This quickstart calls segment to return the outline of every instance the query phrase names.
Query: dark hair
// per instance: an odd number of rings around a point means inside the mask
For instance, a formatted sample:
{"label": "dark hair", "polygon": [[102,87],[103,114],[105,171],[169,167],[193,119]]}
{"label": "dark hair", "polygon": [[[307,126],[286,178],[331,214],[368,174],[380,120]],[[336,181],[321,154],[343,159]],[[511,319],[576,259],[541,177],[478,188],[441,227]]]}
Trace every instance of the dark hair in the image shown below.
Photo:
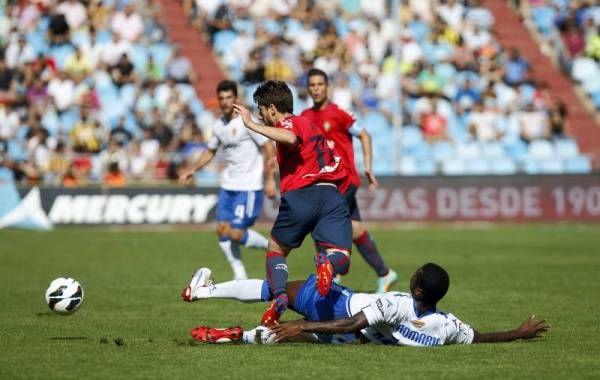
{"label": "dark hair", "polygon": [[417,272],[416,282],[415,285],[421,288],[423,292],[423,297],[422,301],[427,304],[434,305],[445,296],[449,287],[449,276],[445,269],[434,263],[427,263],[420,268]]}
{"label": "dark hair", "polygon": [[236,98],[238,94],[237,89],[237,83],[233,81],[229,80],[224,80],[220,82],[219,82],[216,89],[217,94],[221,92],[228,91],[232,91],[234,95]]}
{"label": "dark hair", "polygon": [[311,68],[308,72],[307,76],[309,79],[314,76],[320,76],[324,78],[326,84],[328,84],[328,77],[326,73],[324,71],[317,68]]}
{"label": "dark hair", "polygon": [[284,81],[270,80],[258,86],[253,95],[253,99],[258,106],[268,107],[272,104],[281,113],[293,113],[293,96],[291,90]]}

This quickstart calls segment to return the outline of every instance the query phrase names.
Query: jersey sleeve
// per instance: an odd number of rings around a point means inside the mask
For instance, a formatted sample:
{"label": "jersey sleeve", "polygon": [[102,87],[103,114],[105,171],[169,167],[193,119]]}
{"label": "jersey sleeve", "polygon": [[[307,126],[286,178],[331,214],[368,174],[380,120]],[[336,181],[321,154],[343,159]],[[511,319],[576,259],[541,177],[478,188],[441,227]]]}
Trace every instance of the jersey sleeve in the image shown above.
{"label": "jersey sleeve", "polygon": [[446,344],[472,344],[474,337],[474,331],[472,327],[464,323],[452,314],[448,314],[448,320],[445,326],[447,335]]}
{"label": "jersey sleeve", "polygon": [[351,135],[356,137],[362,132],[363,128],[359,123],[356,118],[351,111],[349,111],[339,108],[339,114],[343,124],[348,131]]}
{"label": "jersey sleeve", "polygon": [[217,150],[220,144],[220,141],[214,132],[213,130],[213,132],[207,143],[207,148],[212,151],[213,151]]}
{"label": "jersey sleeve", "polygon": [[392,323],[397,320],[401,319],[404,314],[401,303],[404,297],[400,295],[390,294],[388,293],[379,298],[363,309],[362,310],[365,315],[370,326],[383,323]]}

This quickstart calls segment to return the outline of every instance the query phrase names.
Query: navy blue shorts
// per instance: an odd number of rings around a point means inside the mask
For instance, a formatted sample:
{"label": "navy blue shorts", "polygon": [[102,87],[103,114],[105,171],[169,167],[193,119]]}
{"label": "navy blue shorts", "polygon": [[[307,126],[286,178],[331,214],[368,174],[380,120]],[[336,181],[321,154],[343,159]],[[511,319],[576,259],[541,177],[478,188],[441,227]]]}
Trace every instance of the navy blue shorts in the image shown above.
{"label": "navy blue shorts", "polygon": [[351,220],[357,221],[361,221],[361,218],[356,197],[356,194],[358,189],[355,185],[351,185],[344,194],[349,210]]}
{"label": "navy blue shorts", "polygon": [[271,236],[279,243],[291,248],[296,248],[300,246],[306,236],[310,233],[315,241],[329,247],[351,250],[352,244],[352,225],[346,202],[342,196],[335,187],[328,185],[313,185],[304,188],[287,192],[282,197],[278,215],[271,232]]}
{"label": "navy blue shorts", "polygon": [[[299,290],[294,301],[293,310],[304,316],[310,321],[324,321],[350,318],[350,299],[353,293],[353,290],[334,283],[330,291],[327,296],[321,296],[316,288],[316,278],[314,274],[311,274]],[[357,336],[353,334],[315,334],[319,341],[329,343],[347,343],[356,342]]]}
{"label": "navy blue shorts", "polygon": [[218,203],[216,213],[217,222],[227,222],[235,229],[245,229],[253,225],[258,217],[261,211],[263,199],[263,191],[236,191],[221,189],[219,193]]}

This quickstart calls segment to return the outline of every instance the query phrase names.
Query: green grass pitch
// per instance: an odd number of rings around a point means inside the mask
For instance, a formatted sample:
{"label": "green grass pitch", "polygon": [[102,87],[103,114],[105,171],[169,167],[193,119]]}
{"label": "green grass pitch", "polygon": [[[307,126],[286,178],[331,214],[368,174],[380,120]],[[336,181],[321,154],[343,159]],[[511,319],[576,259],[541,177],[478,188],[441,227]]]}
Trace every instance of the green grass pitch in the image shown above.
{"label": "green grass pitch", "polygon": [[[529,342],[429,348],[390,347],[370,345],[281,345],[277,346],[195,345],[190,342],[189,330],[199,324],[255,326],[267,304],[243,304],[228,300],[185,304],[178,295],[198,266],[211,266],[217,281],[229,280],[232,274],[219,251],[214,233],[187,231],[125,231],[94,229],[61,229],[46,233],[9,230],[0,231],[0,379],[134,378],[181,379],[273,378],[284,379],[494,378],[600,378],[600,227],[593,225],[527,225],[480,228],[425,227],[395,230],[372,230],[388,264],[400,274],[399,290],[406,290],[409,276],[417,266],[431,260],[447,268],[452,279],[449,293],[439,306],[482,331],[512,328],[531,314],[547,319],[552,327],[545,339]],[[83,284],[86,298],[79,312],[64,318],[50,312],[44,301],[44,291],[52,278],[71,275]],[[351,270],[343,283],[359,290],[373,290],[376,277],[356,253]],[[290,256],[290,279],[302,279],[313,270],[311,243]],[[245,249],[245,261],[251,277],[261,278],[264,273],[264,253]],[[286,313],[286,319],[298,317],[292,312]]]}

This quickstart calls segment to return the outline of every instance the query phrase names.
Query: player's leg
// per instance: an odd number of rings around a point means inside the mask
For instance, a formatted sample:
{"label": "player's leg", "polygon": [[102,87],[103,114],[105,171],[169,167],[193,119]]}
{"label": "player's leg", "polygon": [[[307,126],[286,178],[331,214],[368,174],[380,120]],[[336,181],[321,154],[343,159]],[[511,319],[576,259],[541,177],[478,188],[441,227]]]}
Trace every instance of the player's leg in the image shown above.
{"label": "player's leg", "polygon": [[289,297],[286,291],[286,287],[288,275],[287,256],[292,249],[300,246],[308,233],[312,228],[313,214],[312,207],[304,198],[302,189],[287,193],[282,196],[278,215],[272,228],[266,260],[266,272],[274,302],[265,313],[262,320],[263,325],[268,325],[277,322],[282,313],[286,310],[289,303]]}
{"label": "player's leg", "polygon": [[348,208],[344,199],[336,189],[328,186],[319,186],[322,188],[319,194],[320,211],[319,218],[312,232],[313,239],[315,240],[318,250],[315,261],[317,273],[317,288],[322,295],[326,295],[329,291],[333,278],[336,274],[345,274],[349,270],[350,260],[350,255],[352,244],[352,228]]}
{"label": "player's leg", "polygon": [[241,252],[239,248],[239,244],[232,242],[230,235],[231,224],[235,219],[235,210],[236,192],[220,189],[219,198],[216,215],[217,219],[217,234],[219,238],[219,245],[226,259],[229,263],[232,269],[234,275],[234,279],[246,279],[247,275],[241,257]]}
{"label": "player's leg", "polygon": [[246,192],[241,192],[236,199],[234,209],[235,213],[235,217],[231,224],[231,228],[229,235],[232,241],[247,248],[268,249],[268,239],[258,232],[249,228],[254,224],[260,213],[263,201],[263,191],[248,191]]}
{"label": "player's leg", "polygon": [[362,226],[360,222],[361,218],[356,197],[357,187],[351,186],[344,195],[347,203],[352,221],[352,239],[362,257],[367,263],[376,273],[378,277],[377,284],[377,292],[386,292],[397,280],[397,275],[394,271],[389,269],[386,264],[371,235]]}

